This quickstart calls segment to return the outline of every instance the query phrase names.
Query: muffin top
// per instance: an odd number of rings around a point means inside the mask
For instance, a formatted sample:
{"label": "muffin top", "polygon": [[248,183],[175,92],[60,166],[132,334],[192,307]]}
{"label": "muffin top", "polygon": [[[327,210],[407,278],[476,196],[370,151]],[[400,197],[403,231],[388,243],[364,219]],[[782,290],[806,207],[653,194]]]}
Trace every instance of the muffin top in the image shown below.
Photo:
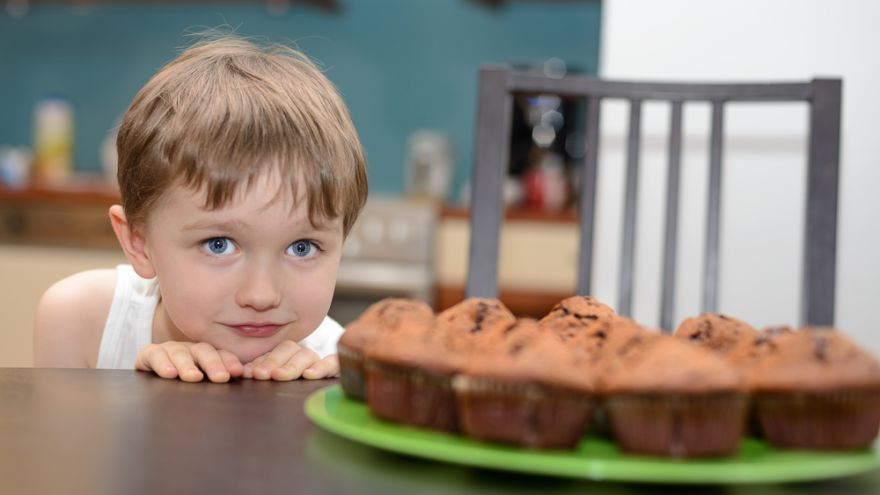
{"label": "muffin top", "polygon": [[576,333],[567,335],[558,331],[561,320],[553,320],[540,324],[558,336],[572,348],[584,352],[587,356],[587,365],[595,366],[608,356],[615,352],[633,337],[648,330],[629,318],[613,315],[607,318],[603,318],[588,325]]}
{"label": "muffin top", "polygon": [[795,330],[789,326],[781,325],[777,326],[766,327],[755,333],[751,339],[743,339],[747,342],[736,346],[728,352],[726,356],[736,366],[747,371],[765,355],[775,352],[778,346],[777,341],[778,337],[790,333]]}
{"label": "muffin top", "polygon": [[484,340],[488,339],[490,335],[504,332],[506,328],[515,324],[517,320],[502,303],[496,299],[468,298],[438,314],[428,322],[421,320],[417,324],[403,325],[390,338],[371,342],[364,348],[367,357],[401,366],[419,368],[441,374],[455,373],[469,360],[470,356],[485,348]]}
{"label": "muffin top", "polygon": [[471,359],[462,370],[463,375],[487,377],[523,384],[540,383],[588,392],[592,391],[594,383],[594,373],[589,372],[584,365],[586,355],[562,340],[559,336],[540,325],[534,320],[524,318],[509,326],[505,332],[485,337],[483,341],[487,344],[481,351],[478,359]]}
{"label": "muffin top", "polygon": [[797,331],[781,333],[772,338],[768,350],[758,357],[750,370],[749,377],[750,384],[756,392],[807,391],[826,392],[841,389],[880,389],[880,363],[868,352],[860,347],[840,332],[830,327],[807,327]]}
{"label": "muffin top", "polygon": [[557,303],[551,311],[540,320],[540,324],[556,333],[564,339],[569,339],[605,321],[614,315],[614,310],[590,296],[572,296]]}
{"label": "muffin top", "polygon": [[757,333],[755,329],[741,320],[717,313],[703,313],[698,316],[684,319],[674,333],[675,337],[688,340],[724,355],[728,354],[736,349],[750,345]]}
{"label": "muffin top", "polygon": [[498,299],[476,298],[468,298],[436,315],[437,326],[447,331],[468,334],[476,336],[500,331],[516,321],[514,316]]}
{"label": "muffin top", "polygon": [[[659,332],[649,330],[628,317],[617,316],[610,318],[604,328],[605,338],[600,350],[604,355],[612,355],[621,352],[626,353],[625,345],[631,348],[647,341],[650,341],[660,335]],[[595,335],[600,338],[603,333],[600,332]]]}
{"label": "muffin top", "polygon": [[607,366],[603,367],[600,379],[600,385],[603,392],[611,394],[618,393],[637,393],[641,394],[664,393],[676,393],[680,394],[718,392],[738,392],[742,390],[743,380],[739,372],[729,363],[714,353],[705,349],[663,334],[651,332],[644,332],[629,339],[620,347]]}
{"label": "muffin top", "polygon": [[469,335],[457,332],[451,332],[434,324],[424,326],[408,326],[402,327],[387,338],[373,340],[365,346],[364,353],[367,359],[408,368],[416,368],[438,374],[451,374],[459,371],[468,360],[474,348],[471,342],[476,339]]}
{"label": "muffin top", "polygon": [[373,304],[355,320],[345,327],[345,331],[338,342],[354,351],[363,352],[365,345],[375,339],[383,337],[404,327],[427,327],[433,324],[434,312],[428,305],[421,301],[413,299],[397,298],[387,298]]}

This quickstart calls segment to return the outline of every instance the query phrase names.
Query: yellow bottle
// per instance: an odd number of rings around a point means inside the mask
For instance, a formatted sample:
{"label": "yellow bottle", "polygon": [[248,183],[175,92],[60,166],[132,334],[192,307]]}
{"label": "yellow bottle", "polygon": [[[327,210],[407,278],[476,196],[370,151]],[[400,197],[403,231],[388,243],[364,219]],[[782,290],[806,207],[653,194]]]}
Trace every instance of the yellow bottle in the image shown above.
{"label": "yellow bottle", "polygon": [[73,166],[73,160],[72,156],[74,133],[73,108],[69,101],[61,98],[47,98],[38,102],[34,111],[34,165],[35,179],[39,182],[57,183],[65,181],[70,177]]}

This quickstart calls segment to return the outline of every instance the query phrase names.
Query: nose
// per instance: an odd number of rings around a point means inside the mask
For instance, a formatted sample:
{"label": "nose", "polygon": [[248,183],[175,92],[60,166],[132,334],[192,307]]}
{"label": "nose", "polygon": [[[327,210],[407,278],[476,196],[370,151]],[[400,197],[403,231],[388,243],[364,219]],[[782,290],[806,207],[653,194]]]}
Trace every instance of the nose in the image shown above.
{"label": "nose", "polygon": [[278,307],[281,301],[281,290],[278,278],[280,272],[268,266],[247,266],[236,294],[236,302],[240,307],[253,309],[257,311],[266,311]]}

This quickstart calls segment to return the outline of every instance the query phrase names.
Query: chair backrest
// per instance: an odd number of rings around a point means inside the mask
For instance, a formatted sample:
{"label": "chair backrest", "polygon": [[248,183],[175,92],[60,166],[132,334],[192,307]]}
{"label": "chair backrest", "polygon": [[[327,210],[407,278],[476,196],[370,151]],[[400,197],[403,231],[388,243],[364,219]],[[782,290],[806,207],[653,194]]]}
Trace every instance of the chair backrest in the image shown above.
{"label": "chair backrest", "polygon": [[493,66],[481,69],[471,208],[471,238],[466,296],[471,297],[496,297],[498,293],[498,257],[500,228],[503,220],[502,183],[508,168],[513,94],[554,94],[564,98],[585,99],[587,104],[585,151],[582,167],[579,211],[581,236],[578,259],[577,294],[591,294],[596,182],[599,141],[600,103],[605,97],[630,101],[623,228],[617,312],[624,315],[631,315],[632,306],[640,127],[642,103],[647,100],[668,101],[671,106],[660,313],[660,327],[666,330],[672,329],[674,308],[683,104],[688,101],[710,102],[712,109],[709,164],[708,209],[706,232],[702,311],[717,311],[718,291],[723,119],[726,104],[733,102],[772,102],[803,101],[809,104],[807,195],[801,294],[801,324],[833,325],[834,317],[837,215],[842,81],[838,79],[817,79],[797,83],[717,84],[664,83],[613,81],[581,76],[550,77]]}

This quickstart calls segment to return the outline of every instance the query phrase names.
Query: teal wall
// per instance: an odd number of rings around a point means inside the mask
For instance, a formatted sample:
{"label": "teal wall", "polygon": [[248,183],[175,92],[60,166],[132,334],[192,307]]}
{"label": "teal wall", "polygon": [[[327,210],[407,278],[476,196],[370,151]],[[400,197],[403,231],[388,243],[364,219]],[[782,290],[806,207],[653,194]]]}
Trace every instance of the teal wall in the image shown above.
{"label": "teal wall", "polygon": [[570,2],[510,2],[496,9],[468,0],[339,0],[340,12],[332,13],[313,8],[296,7],[280,15],[272,15],[258,1],[255,5],[119,6],[77,7],[62,5],[32,7],[21,19],[0,10],[0,145],[31,145],[33,103],[45,95],[62,94],[73,101],[76,113],[75,168],[84,171],[100,171],[99,146],[139,88],[189,40],[185,33],[209,27],[232,26],[242,35],[264,37],[271,41],[291,41],[323,65],[326,73],[344,95],[368,155],[372,191],[398,193],[405,188],[401,172],[406,152],[406,138],[413,129],[436,128],[450,135],[458,153],[454,194],[470,172],[476,102],[477,72],[480,64],[501,62],[538,63],[555,56],[588,73],[597,73],[601,6],[598,1]]}

